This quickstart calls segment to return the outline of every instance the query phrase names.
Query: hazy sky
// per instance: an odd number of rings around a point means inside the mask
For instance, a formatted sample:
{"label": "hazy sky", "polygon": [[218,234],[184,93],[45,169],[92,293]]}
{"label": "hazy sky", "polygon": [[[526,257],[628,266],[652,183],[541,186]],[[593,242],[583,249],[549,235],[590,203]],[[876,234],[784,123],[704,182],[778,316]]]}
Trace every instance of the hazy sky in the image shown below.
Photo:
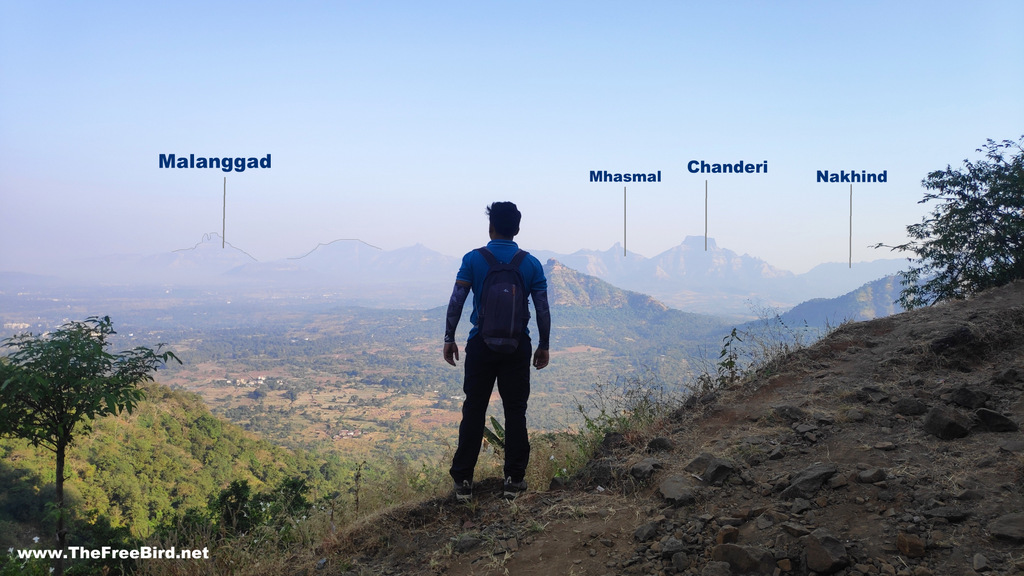
{"label": "hazy sky", "polygon": [[[930,171],[974,157],[986,139],[1018,139],[1024,131],[1024,13],[1023,2],[886,2],[553,2],[95,3],[0,2],[0,270],[43,270],[88,254],[157,253],[194,245],[206,233],[221,230],[223,177],[227,176],[227,239],[262,261],[297,256],[336,238],[358,238],[387,250],[419,243],[455,257],[486,241],[485,204],[513,199],[524,213],[521,246],[563,252],[607,248],[623,240],[623,185],[589,182],[589,171],[662,173],[662,182],[628,185],[628,248],[650,257],[704,231],[704,179],[709,181],[709,233],[722,246],[800,273],[820,262],[847,260],[850,185],[815,183],[816,170],[887,172],[888,183],[854,185],[853,260],[892,257],[867,245],[903,241],[905,228],[925,214],[920,181]],[[272,158],[272,168],[226,173],[216,169],[160,169],[159,154]],[[691,175],[688,161],[769,163],[769,174]]]}

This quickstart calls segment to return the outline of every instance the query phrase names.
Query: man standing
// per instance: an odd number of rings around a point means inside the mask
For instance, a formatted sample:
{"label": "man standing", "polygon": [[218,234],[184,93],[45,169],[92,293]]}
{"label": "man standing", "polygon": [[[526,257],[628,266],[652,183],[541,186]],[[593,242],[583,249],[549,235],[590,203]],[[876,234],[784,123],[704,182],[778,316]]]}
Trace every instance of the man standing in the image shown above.
{"label": "man standing", "polygon": [[[486,412],[496,380],[504,408],[505,428],[504,496],[514,497],[528,488],[524,479],[530,452],[526,423],[526,413],[530,387],[531,340],[526,324],[529,315],[526,299],[527,292],[532,296],[537,318],[538,340],[532,363],[538,371],[548,365],[550,318],[543,267],[535,257],[519,250],[513,239],[519,232],[521,214],[513,202],[495,202],[487,208],[490,241],[486,247],[469,252],[464,256],[447,309],[443,354],[445,361],[454,366],[460,352],[454,340],[457,325],[470,289],[473,293],[472,327],[465,350],[465,367],[463,416],[459,431],[459,441],[450,472],[455,484],[455,495],[458,500],[466,501],[472,498],[473,474],[481,446]],[[495,326],[500,324],[509,333],[495,335]]]}

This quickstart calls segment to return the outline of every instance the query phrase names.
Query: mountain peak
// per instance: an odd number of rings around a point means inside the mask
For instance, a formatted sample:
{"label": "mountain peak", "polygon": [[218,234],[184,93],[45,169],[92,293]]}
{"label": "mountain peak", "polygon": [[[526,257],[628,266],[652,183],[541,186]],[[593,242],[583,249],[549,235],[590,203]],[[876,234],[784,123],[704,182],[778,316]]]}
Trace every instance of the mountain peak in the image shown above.
{"label": "mountain peak", "polygon": [[[698,248],[703,249],[705,245],[705,236],[699,236],[687,235],[684,239],[681,245],[690,248]],[[719,249],[714,238],[708,237],[707,239],[707,248],[709,251]]]}
{"label": "mountain peak", "polygon": [[245,251],[233,245],[225,240],[219,233],[214,232],[204,233],[201,240],[192,247],[177,249],[171,252],[187,254],[190,252],[201,253],[209,253],[213,249],[230,249],[232,254],[242,255],[255,263],[257,259]]}

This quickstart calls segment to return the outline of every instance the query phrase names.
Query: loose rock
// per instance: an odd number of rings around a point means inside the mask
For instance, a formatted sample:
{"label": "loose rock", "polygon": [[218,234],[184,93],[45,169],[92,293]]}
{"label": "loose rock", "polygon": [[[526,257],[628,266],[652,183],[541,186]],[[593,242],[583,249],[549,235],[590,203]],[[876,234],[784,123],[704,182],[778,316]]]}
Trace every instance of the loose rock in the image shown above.
{"label": "loose rock", "polygon": [[946,335],[936,339],[931,343],[930,348],[934,353],[942,355],[948,355],[969,346],[975,342],[978,338],[965,326],[961,326],[952,330]]}
{"label": "loose rock", "polygon": [[857,478],[857,482],[871,484],[885,480],[887,476],[886,472],[884,470],[877,468],[872,468],[858,473]]}
{"label": "loose rock", "polygon": [[916,558],[924,556],[925,552],[925,543],[921,538],[915,535],[900,532],[897,537],[897,547],[900,552],[910,558]]}
{"label": "loose rock", "polygon": [[656,437],[648,442],[647,449],[650,452],[655,452],[672,451],[674,448],[674,444],[671,439],[664,437]]}
{"label": "loose rock", "polygon": [[658,523],[654,522],[648,522],[637,528],[634,532],[634,538],[642,543],[650,540],[658,534]]}
{"label": "loose rock", "polygon": [[889,395],[885,392],[875,387],[864,387],[856,393],[856,396],[859,401],[866,403],[878,403],[888,401]]}
{"label": "loose rock", "polygon": [[772,575],[777,566],[773,554],[764,548],[749,546],[741,546],[733,544],[723,544],[715,546],[712,550],[712,559],[719,562],[726,562],[734,574],[747,574]]}
{"label": "loose rock", "polygon": [[716,542],[719,544],[735,543],[738,541],[739,531],[737,527],[731,526],[724,526],[719,532],[716,537]]}
{"label": "loose rock", "polygon": [[719,485],[723,483],[727,477],[736,471],[736,465],[727,460],[715,458],[709,464],[703,476],[704,481],[713,485]]}
{"label": "loose rock", "polygon": [[647,458],[633,465],[630,471],[631,476],[639,480],[647,480],[658,470],[662,468],[662,464],[661,461],[654,458]]}
{"label": "loose rock", "polygon": [[973,409],[981,408],[990,397],[987,393],[969,388],[965,387],[961,387],[954,391],[950,399],[956,404],[966,408]]}
{"label": "loose rock", "polygon": [[923,512],[924,516],[931,518],[943,518],[953,523],[960,522],[966,519],[969,515],[968,511],[955,507],[944,506],[942,507],[937,507]]}
{"label": "loose rock", "polygon": [[806,548],[807,568],[823,575],[832,574],[847,566],[849,562],[846,555],[846,549],[842,542],[826,529],[820,528],[811,533],[806,540]]}
{"label": "loose rock", "polygon": [[1012,384],[1018,380],[1020,376],[1017,370],[1012,367],[1002,371],[994,377],[993,382],[1001,385]]}
{"label": "loose rock", "polygon": [[685,547],[683,542],[675,538],[671,537],[661,544],[661,551],[662,557],[666,559],[670,559],[678,553],[683,551]]}
{"label": "loose rock", "polygon": [[989,409],[983,408],[976,411],[976,415],[984,427],[993,432],[1012,432],[1020,430],[1018,424],[1009,418],[999,413]]}
{"label": "loose rock", "polygon": [[915,398],[905,398],[898,401],[895,406],[895,411],[899,414],[907,416],[915,416],[925,414],[928,409],[925,403]]}
{"label": "loose rock", "polygon": [[687,472],[698,474],[703,474],[711,463],[715,458],[712,454],[704,452],[706,453],[702,453],[689,463],[684,469]]}
{"label": "loose rock", "polygon": [[816,463],[803,470],[794,477],[790,483],[789,487],[782,491],[781,497],[789,499],[798,498],[811,499],[820,488],[823,483],[834,475],[838,470],[835,466],[821,463]]}
{"label": "loose rock", "polygon": [[479,546],[483,541],[482,539],[476,536],[467,534],[463,534],[456,542],[454,548],[457,553],[465,553]]}
{"label": "loose rock", "polygon": [[925,431],[944,440],[950,440],[967,436],[969,434],[970,422],[964,417],[957,412],[943,406],[936,406],[929,411],[924,419],[923,427]]}
{"label": "loose rock", "polygon": [[716,561],[712,561],[705,566],[701,573],[701,576],[732,576],[732,572],[730,566],[727,562]]}
{"label": "loose rock", "polygon": [[692,486],[689,478],[678,476],[671,476],[662,481],[659,487],[659,491],[663,498],[671,504],[675,506],[679,506],[692,504],[696,498],[696,492]]}
{"label": "loose rock", "polygon": [[789,405],[783,405],[774,407],[774,414],[784,420],[792,422],[804,419],[807,415],[805,411],[795,406]]}
{"label": "loose rock", "polygon": [[1002,516],[989,523],[988,530],[995,538],[1018,543],[1024,543],[1024,513],[1015,513]]}
{"label": "loose rock", "polygon": [[1008,440],[999,444],[999,448],[1004,451],[1014,453],[1020,453],[1024,452],[1024,440]]}
{"label": "loose rock", "polygon": [[810,534],[810,530],[803,526],[798,524],[788,522],[781,524],[781,528],[786,532],[791,535],[797,537],[802,537]]}

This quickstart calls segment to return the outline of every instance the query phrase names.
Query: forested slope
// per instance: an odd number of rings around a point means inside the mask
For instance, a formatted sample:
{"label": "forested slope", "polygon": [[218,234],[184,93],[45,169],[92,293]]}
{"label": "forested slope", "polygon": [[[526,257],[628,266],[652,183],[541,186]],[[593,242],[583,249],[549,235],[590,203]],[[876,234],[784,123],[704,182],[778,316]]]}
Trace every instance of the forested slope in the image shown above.
{"label": "forested slope", "polygon": [[[347,473],[339,458],[287,450],[256,438],[236,426],[212,415],[197,395],[151,383],[145,386],[147,397],[132,414],[93,421],[91,433],[79,435],[68,456],[68,497],[79,528],[71,530],[72,538],[87,538],[94,529],[87,525],[125,527],[135,536],[144,536],[189,508],[205,509],[211,499],[234,480],[246,480],[256,491],[278,486],[289,476],[305,477],[314,491],[322,492],[340,484]],[[46,525],[46,505],[53,500],[54,455],[43,448],[37,448],[20,439],[4,439],[0,441],[0,535],[0,546],[13,546],[50,531]]]}

